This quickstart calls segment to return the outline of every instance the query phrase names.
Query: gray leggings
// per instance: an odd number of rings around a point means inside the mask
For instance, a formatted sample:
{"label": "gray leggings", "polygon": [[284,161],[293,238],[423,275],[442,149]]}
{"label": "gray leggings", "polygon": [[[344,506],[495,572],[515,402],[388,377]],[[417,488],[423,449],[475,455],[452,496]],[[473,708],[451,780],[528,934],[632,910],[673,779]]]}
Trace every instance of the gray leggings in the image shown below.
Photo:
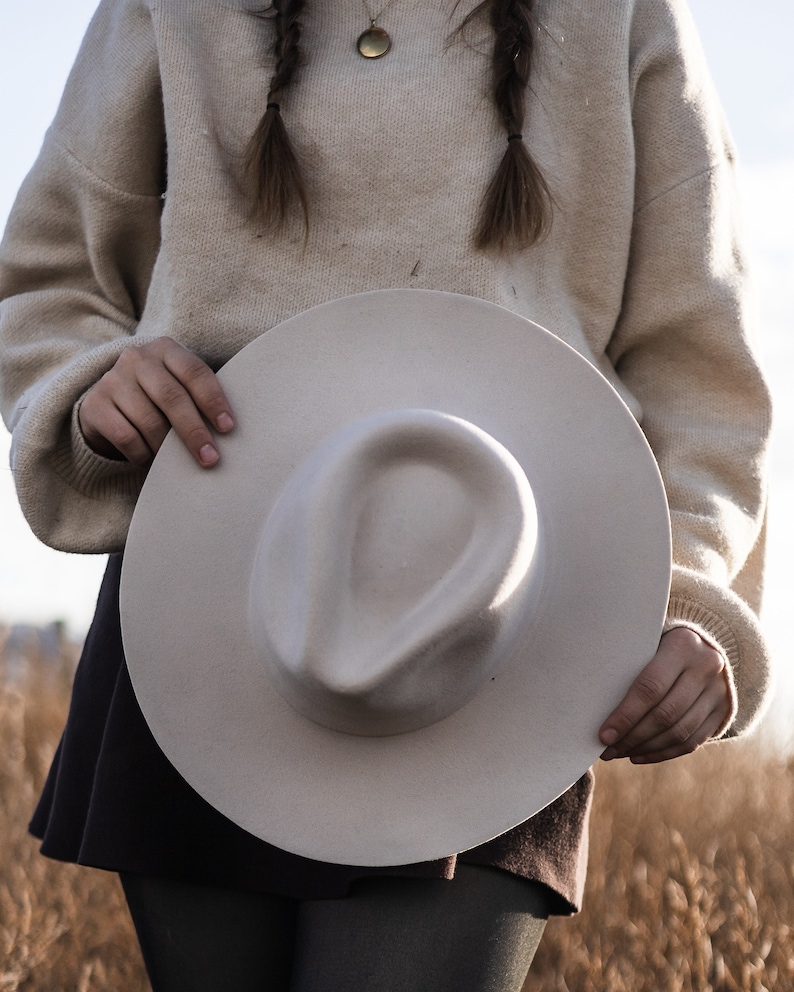
{"label": "gray leggings", "polygon": [[207,887],[124,873],[121,878],[154,992],[520,992],[548,916],[547,889],[495,869],[459,865],[453,881],[380,876],[359,880],[346,898],[300,902],[282,897]]}

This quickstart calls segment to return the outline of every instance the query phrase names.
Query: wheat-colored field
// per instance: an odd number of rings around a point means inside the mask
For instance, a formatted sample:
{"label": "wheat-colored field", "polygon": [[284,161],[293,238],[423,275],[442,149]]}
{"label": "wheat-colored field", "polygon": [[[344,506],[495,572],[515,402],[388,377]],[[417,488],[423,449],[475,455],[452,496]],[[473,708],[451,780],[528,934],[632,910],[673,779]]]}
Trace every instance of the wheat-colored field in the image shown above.
{"label": "wheat-colored field", "polygon": [[[661,766],[639,769],[619,761],[600,767],[592,830],[589,887],[584,911],[573,920],[551,920],[524,992],[790,992],[794,987],[794,846],[790,840],[793,802],[792,767],[750,743],[708,747],[692,757]],[[36,844],[26,833],[26,824],[63,724],[74,652],[67,646],[61,659],[44,658],[32,648],[24,664],[0,657],[0,992],[144,992],[149,988],[116,878],[106,873],[50,862],[38,855]]]}

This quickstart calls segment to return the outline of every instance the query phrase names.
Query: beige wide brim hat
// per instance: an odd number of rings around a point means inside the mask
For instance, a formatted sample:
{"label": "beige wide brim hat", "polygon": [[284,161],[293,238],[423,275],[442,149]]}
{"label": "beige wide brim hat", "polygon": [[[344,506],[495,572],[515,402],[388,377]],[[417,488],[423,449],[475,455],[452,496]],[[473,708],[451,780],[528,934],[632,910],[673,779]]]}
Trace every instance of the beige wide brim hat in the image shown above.
{"label": "beige wide brim hat", "polygon": [[666,499],[655,460],[637,423],[612,387],[584,358],[553,335],[500,306],[458,295],[419,290],[384,290],[336,300],[293,317],[254,340],[218,373],[238,426],[220,441],[221,461],[213,471],[201,470],[172,433],[155,460],[133,515],[120,589],[124,646],[138,702],[161,749],[191,786],[223,815],[274,846],[320,861],[377,866],[421,862],[463,851],[499,835],[549,804],[584,773],[602,751],[596,731],[658,647],[669,593],[670,537]]}

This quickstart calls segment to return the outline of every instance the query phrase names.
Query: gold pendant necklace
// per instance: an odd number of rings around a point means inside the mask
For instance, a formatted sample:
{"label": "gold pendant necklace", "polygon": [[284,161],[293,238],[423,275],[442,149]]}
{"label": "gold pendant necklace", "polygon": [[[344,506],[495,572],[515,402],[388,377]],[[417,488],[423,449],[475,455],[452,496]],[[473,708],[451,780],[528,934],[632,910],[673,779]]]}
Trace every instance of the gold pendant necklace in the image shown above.
{"label": "gold pendant necklace", "polygon": [[357,41],[357,49],[362,56],[368,59],[379,58],[387,54],[391,47],[391,38],[386,30],[376,26],[376,21],[396,0],[390,0],[374,17],[365,0],[362,0],[370,22],[370,27],[361,34]]}
{"label": "gold pendant necklace", "polygon": [[391,47],[391,40],[389,34],[382,28],[375,26],[375,21],[373,18],[370,28],[364,31],[359,37],[357,41],[357,47],[360,54],[365,58],[372,59],[381,57],[387,53]]}

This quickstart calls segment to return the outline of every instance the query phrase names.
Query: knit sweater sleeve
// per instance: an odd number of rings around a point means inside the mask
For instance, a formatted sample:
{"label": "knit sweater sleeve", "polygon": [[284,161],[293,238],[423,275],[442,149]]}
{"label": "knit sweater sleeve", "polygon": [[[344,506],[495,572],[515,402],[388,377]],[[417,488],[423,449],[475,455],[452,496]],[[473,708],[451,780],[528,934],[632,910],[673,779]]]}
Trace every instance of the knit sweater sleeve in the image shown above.
{"label": "knit sweater sleeve", "polygon": [[143,476],[126,462],[101,458],[87,447],[77,427],[75,410],[82,394],[108,370],[125,347],[145,341],[135,335],[158,250],[165,156],[163,113],[155,43],[148,9],[141,0],[103,0],[91,23],[52,126],[13,207],[0,251],[0,399],[3,418],[12,432],[11,461],[21,505],[35,534],[53,547],[74,551],[105,551],[119,549]]}
{"label": "knit sweater sleeve", "polygon": [[728,734],[746,731],[758,718],[769,684],[769,662],[758,619],[765,496],[765,460],[770,421],[768,394],[754,357],[748,331],[747,276],[737,228],[733,152],[702,61],[701,49],[688,13],[674,0],[641,0],[637,5],[633,67],[633,119],[637,152],[635,210],[629,266],[621,315],[611,343],[611,357],[621,377],[643,406],[642,425],[660,465],[670,504],[674,565],[668,624],[692,627],[721,649],[727,660],[738,709]]}

